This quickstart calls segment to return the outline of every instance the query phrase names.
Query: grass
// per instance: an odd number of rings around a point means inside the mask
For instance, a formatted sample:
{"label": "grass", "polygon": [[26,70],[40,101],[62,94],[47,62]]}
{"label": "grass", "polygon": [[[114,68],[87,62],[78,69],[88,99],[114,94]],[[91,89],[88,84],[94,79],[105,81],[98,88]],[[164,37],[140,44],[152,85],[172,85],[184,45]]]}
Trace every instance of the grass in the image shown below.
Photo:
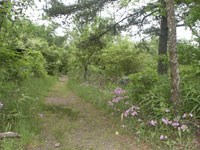
{"label": "grass", "polygon": [[93,103],[94,105],[102,109],[110,110],[109,109],[109,108],[107,104],[108,104],[108,100],[112,99],[111,98],[111,96],[110,92],[106,91],[99,91],[99,89],[94,87],[94,86],[87,84],[82,84],[74,80],[69,80],[67,86],[78,95],[83,99],[86,101]]}
{"label": "grass", "polygon": [[74,110],[71,108],[65,107],[67,106],[57,105],[49,105],[51,104],[47,105],[46,103],[44,110],[46,111],[50,111],[52,114],[56,114],[60,117],[66,116],[66,115],[72,119],[77,119],[78,115],[79,115],[79,111]]}
{"label": "grass", "polygon": [[[137,120],[137,118],[133,119],[133,118],[128,119],[124,119],[123,122],[127,127],[125,130],[129,130],[130,131],[144,141],[152,145],[153,149],[163,149],[176,150],[183,149],[187,150],[188,149],[192,149],[190,150],[196,149],[196,147],[194,143],[194,135],[191,131],[191,133],[182,133],[182,135],[170,127],[168,128],[164,127],[163,125],[157,128],[149,126],[147,123],[148,122],[150,118],[148,117],[154,117],[147,114],[143,114],[143,117],[141,122]],[[107,91],[108,92],[103,92],[99,89],[94,87],[94,86],[88,84],[84,84],[73,80],[68,81],[68,87],[71,89],[84,100],[92,103],[99,108],[106,110],[109,110],[108,113],[111,111],[109,106],[107,102],[112,99],[111,92]],[[165,141],[161,141],[159,138],[161,134],[168,135],[169,139]],[[119,118],[119,113],[115,112],[115,113]]]}
{"label": "grass", "polygon": [[40,131],[40,125],[38,117],[38,113],[42,110],[42,106],[44,96],[46,96],[50,87],[55,84],[56,78],[54,77],[48,77],[44,78],[34,78],[25,80],[19,87],[19,85],[9,84],[10,83],[4,84],[4,87],[8,90],[1,89],[1,95],[2,103],[4,104],[4,108],[0,111],[0,116],[1,116],[0,120],[1,126],[0,128],[1,132],[11,131],[19,133],[22,137],[19,139],[5,139],[1,141],[0,142],[0,148],[6,150],[19,150],[23,149],[35,138],[37,138],[38,134]]}

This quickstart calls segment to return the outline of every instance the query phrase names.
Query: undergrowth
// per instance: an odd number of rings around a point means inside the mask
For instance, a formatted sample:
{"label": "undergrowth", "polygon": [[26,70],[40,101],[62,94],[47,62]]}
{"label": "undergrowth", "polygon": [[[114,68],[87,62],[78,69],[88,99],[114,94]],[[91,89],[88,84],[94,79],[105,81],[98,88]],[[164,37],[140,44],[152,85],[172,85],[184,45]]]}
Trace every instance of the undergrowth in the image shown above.
{"label": "undergrowth", "polygon": [[129,77],[130,81],[126,86],[115,85],[115,88],[111,91],[110,87],[114,87],[113,85],[108,88],[103,90],[98,88],[91,84],[88,84],[72,80],[69,81],[68,86],[77,94],[82,98],[105,110],[109,110],[106,112],[115,114],[121,119],[122,125],[125,130],[132,130],[133,134],[143,140],[152,145],[153,149],[168,149],[172,150],[179,149],[198,149],[197,146],[198,145],[195,136],[195,132],[199,127],[198,123],[200,107],[199,106],[200,99],[199,98],[199,79],[195,80],[195,82],[189,79],[182,81],[181,88],[181,101],[177,109],[175,114],[173,104],[170,99],[170,81],[166,76],[162,76],[158,77],[156,74],[151,72],[147,75],[142,73],[135,74]]}
{"label": "undergrowth", "polygon": [[37,138],[37,136],[40,131],[40,127],[39,114],[42,109],[43,99],[46,95],[50,87],[55,84],[56,78],[54,77],[48,77],[44,78],[33,78],[27,79],[20,84],[16,84],[12,82],[8,83],[1,83],[0,90],[0,100],[4,106],[0,110],[0,132],[5,132],[9,131],[16,132],[22,137],[19,139],[5,139],[0,141],[0,149],[7,150],[18,150],[23,149],[35,138]]}
{"label": "undergrowth", "polygon": [[111,98],[110,92],[108,91],[102,91],[104,90],[100,91],[97,87],[94,87],[93,85],[85,83],[82,83],[76,80],[74,80],[72,79],[68,81],[68,85],[67,86],[71,89],[78,95],[83,99],[86,101],[93,103],[94,105],[100,108],[109,110],[107,103],[110,98]]}

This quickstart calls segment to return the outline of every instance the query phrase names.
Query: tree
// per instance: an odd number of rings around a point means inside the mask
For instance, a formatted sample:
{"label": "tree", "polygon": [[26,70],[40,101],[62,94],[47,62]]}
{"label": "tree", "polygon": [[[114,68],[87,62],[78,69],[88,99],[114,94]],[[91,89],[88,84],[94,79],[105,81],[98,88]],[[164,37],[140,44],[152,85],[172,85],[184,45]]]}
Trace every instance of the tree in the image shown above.
{"label": "tree", "polygon": [[[150,25],[148,17],[155,21],[160,21],[160,27],[155,27],[153,26],[146,30],[145,29],[145,33],[150,34],[154,33],[159,36],[158,57],[159,57],[158,62],[158,74],[166,74],[168,69],[167,54],[167,42],[168,36],[167,21],[167,17],[165,0],[159,0],[155,2],[149,2],[146,6],[138,7],[140,8],[135,8],[129,5],[132,1],[130,0],[122,0],[124,1],[116,0],[100,0],[102,1],[92,0],[89,1],[85,0],[80,0],[76,3],[68,6],[66,6],[58,0],[51,0],[51,6],[53,6],[45,11],[51,16],[56,16],[60,14],[69,16],[71,15],[83,25],[85,21],[84,16],[87,16],[87,20],[92,21],[98,13],[96,12],[103,10],[104,6],[109,3],[121,3],[120,8],[126,9],[128,5],[131,9],[122,19],[117,22],[113,24],[106,30],[101,33],[99,37],[107,33],[107,31],[114,29],[112,28],[123,30],[133,25],[136,25],[141,27],[146,24]],[[188,23],[180,23],[184,20],[196,21],[199,17],[199,4],[198,0],[192,1],[194,0],[175,0],[177,9],[182,11],[181,15],[177,14],[177,26],[189,25]],[[197,32],[191,23],[189,27],[190,27],[195,35],[197,35]],[[187,12],[181,8],[184,4],[188,7]],[[122,24],[126,19],[126,23]],[[200,39],[198,35],[197,41],[199,39]]]}
{"label": "tree", "polygon": [[[168,64],[164,61],[167,60],[167,56],[167,46],[169,50],[170,65],[171,75],[171,90],[172,88],[171,98],[174,103],[177,103],[179,99],[179,87],[180,81],[178,63],[176,44],[176,27],[185,25],[187,24],[177,24],[187,18],[177,15],[175,17],[175,8],[181,8],[179,10],[183,12],[182,5],[186,5],[191,7],[188,7],[188,11],[186,14],[190,16],[191,20],[198,20],[197,9],[198,7],[194,5],[199,3],[198,1],[186,0],[181,1],[179,0],[175,0],[171,1],[167,0],[160,0],[155,2],[150,2],[145,6],[138,8],[132,8],[122,19],[118,21],[106,30],[104,30],[96,37],[100,37],[105,34],[111,29],[116,28],[116,26],[120,24],[120,29],[126,29],[133,25],[142,26],[145,24],[149,24],[149,20],[146,18],[150,17],[152,20],[156,21],[160,20],[160,29],[156,28],[157,27],[152,27],[149,31],[156,33],[159,37],[159,44],[158,53],[161,57],[158,62],[158,74],[166,74]],[[94,13],[90,13],[91,17],[99,11],[108,3],[119,2],[119,0],[104,0],[100,1],[92,0],[88,1],[84,0],[80,0],[79,2],[69,6],[62,5],[62,9],[53,9],[55,8],[52,4],[52,8],[50,8],[46,11],[52,16],[56,16],[59,14],[65,15],[64,14],[76,16],[81,17],[79,16],[84,15],[84,12],[93,7],[99,9],[94,9]],[[129,0],[125,0],[125,6],[126,8],[131,1]],[[193,10],[193,16],[189,15],[189,10]],[[168,40],[168,46],[166,45]],[[124,23],[125,19],[127,21]],[[173,3],[176,2],[176,5]]]}
{"label": "tree", "polygon": [[157,66],[158,70],[157,69],[158,73],[159,74],[167,74],[168,67],[167,58],[167,45],[168,35],[167,18],[166,8],[166,4],[165,0],[160,0],[161,8],[160,12],[161,16],[160,27],[159,44],[158,51],[158,68]]}
{"label": "tree", "polygon": [[73,52],[76,59],[76,63],[81,63],[77,65],[81,68],[79,69],[83,69],[83,76],[86,81],[89,74],[89,66],[93,64],[93,63],[97,63],[98,56],[101,54],[102,49],[106,46],[106,42],[104,37],[98,38],[96,38],[96,36],[99,32],[100,28],[104,28],[98,23],[98,19],[95,23],[84,25],[84,28],[80,27],[76,28],[77,33],[76,34],[76,39],[74,45],[75,48],[74,48]]}
{"label": "tree", "polygon": [[[158,64],[158,74],[165,74],[167,73],[168,63],[166,62],[167,58],[167,22],[166,9],[166,5],[164,0],[159,0],[158,2],[150,3],[149,3],[145,6],[140,7],[138,8],[134,8],[124,17],[120,20],[110,25],[107,29],[101,31],[103,32],[96,36],[97,38],[100,37],[105,34],[111,30],[125,30],[131,26],[135,25],[140,27],[142,30],[142,27],[146,24],[150,25],[149,24],[148,18],[150,18],[157,21],[160,20],[160,29],[154,27],[150,27],[149,29],[144,31],[148,34],[152,34],[153,33],[159,36],[159,44],[158,53],[159,57]],[[47,14],[51,16],[56,16],[60,14],[69,16],[71,15],[79,21],[79,24],[83,24],[94,19],[97,14],[98,11],[101,11],[106,4],[116,2],[120,3],[121,7],[122,8],[126,9],[126,8],[129,4],[132,1],[128,0],[122,2],[118,0],[106,0],[98,1],[94,0],[88,1],[82,0],[77,3],[67,6],[56,0],[55,0],[51,2],[52,7],[46,10]],[[87,15],[87,19],[83,19],[86,17]],[[124,23],[125,19],[127,22]],[[91,8],[91,10],[89,9],[87,8]]]}
{"label": "tree", "polygon": [[177,52],[177,47],[176,30],[176,21],[174,7],[174,0],[167,0],[166,2],[167,14],[168,18],[167,16],[168,32],[169,36],[168,41],[168,47],[170,60],[171,78],[171,98],[172,102],[176,105],[179,101],[179,87],[180,81],[179,72],[179,68]]}

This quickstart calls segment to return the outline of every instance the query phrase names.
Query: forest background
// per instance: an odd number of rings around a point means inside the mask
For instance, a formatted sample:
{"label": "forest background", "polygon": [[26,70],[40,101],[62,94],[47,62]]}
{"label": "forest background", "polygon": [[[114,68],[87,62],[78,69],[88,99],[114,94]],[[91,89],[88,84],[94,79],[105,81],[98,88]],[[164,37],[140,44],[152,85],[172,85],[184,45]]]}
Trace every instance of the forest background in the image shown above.
{"label": "forest background", "polygon": [[[95,97],[91,102],[109,112],[113,112],[123,120],[126,125],[130,127],[133,133],[150,143],[157,143],[162,144],[169,148],[180,147],[188,148],[198,146],[200,107],[199,81],[200,69],[200,35],[199,28],[200,4],[198,0],[177,0],[173,1],[157,0],[141,4],[143,1],[119,0],[80,0],[74,3],[67,5],[61,1],[53,0],[47,1],[44,9],[43,19],[48,20],[48,25],[40,25],[31,21],[26,12],[35,7],[34,1],[30,0],[7,1],[2,0],[0,4],[0,112],[0,132],[15,131],[22,135],[20,142],[8,139],[0,141],[1,147],[9,149],[9,147],[20,147],[23,149],[40,131],[40,123],[38,120],[38,114],[43,108],[43,99],[48,90],[56,81],[57,77],[61,74],[67,74],[71,80],[69,86],[86,99],[89,97]],[[185,40],[176,40],[174,29],[179,26],[183,26],[191,31],[193,37],[193,41]],[[175,11],[175,23],[171,29],[170,17],[174,13],[170,13],[171,7],[168,6],[173,6]],[[133,40],[133,36],[132,32],[133,26],[137,26],[137,31],[136,36],[141,35],[141,40]],[[59,25],[66,29],[62,37],[55,32]],[[102,12],[107,11],[114,6],[116,10],[111,10],[111,15],[105,16]],[[124,33],[130,33],[130,35],[124,35]],[[139,6],[135,7],[138,2]],[[58,19],[59,23],[55,21]]]}

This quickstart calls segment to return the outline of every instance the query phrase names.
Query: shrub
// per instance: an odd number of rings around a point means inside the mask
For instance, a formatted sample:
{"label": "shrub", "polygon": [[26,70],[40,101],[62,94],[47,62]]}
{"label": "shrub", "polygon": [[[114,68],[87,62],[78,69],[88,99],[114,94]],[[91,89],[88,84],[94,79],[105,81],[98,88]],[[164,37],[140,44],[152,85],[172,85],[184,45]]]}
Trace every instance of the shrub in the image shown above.
{"label": "shrub", "polygon": [[33,76],[38,77],[43,77],[47,75],[47,73],[45,69],[46,62],[41,52],[39,51],[28,50],[27,52],[26,50],[25,56],[24,54],[23,60],[27,63],[26,66],[29,71],[30,69],[30,72]]}
{"label": "shrub", "polygon": [[130,82],[129,87],[131,93],[133,98],[136,99],[141,99],[139,98],[145,94],[145,93],[149,93],[148,92],[151,88],[155,86],[158,81],[158,77],[157,73],[153,70],[147,70],[133,74],[129,75]]}
{"label": "shrub", "polygon": [[199,90],[200,92],[200,85],[199,87],[200,83],[199,80],[194,80],[196,81],[183,81],[182,85],[181,96],[181,109],[184,113],[186,111],[194,113],[197,118],[199,118],[200,116],[200,95]]}

